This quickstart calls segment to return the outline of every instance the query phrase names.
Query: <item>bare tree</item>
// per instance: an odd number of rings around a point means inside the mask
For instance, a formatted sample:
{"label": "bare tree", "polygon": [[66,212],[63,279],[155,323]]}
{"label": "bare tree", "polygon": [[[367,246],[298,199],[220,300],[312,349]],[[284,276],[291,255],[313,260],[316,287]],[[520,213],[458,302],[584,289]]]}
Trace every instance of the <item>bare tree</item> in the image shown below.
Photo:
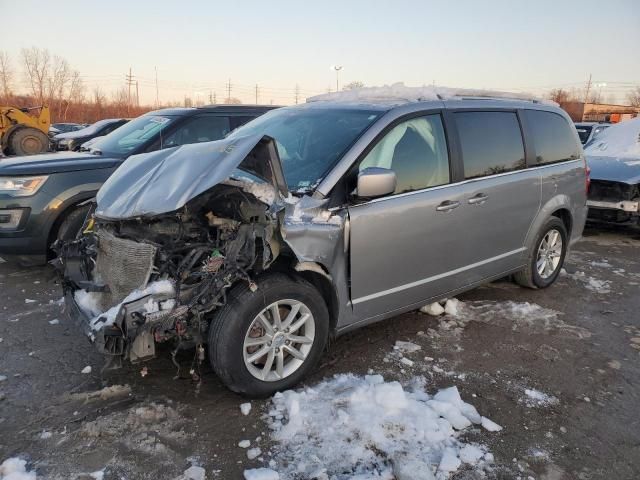
{"label": "bare tree", "polygon": [[45,103],[48,84],[51,60],[49,51],[45,49],[40,49],[36,47],[21,50],[24,66],[24,73],[26,81],[30,86],[31,92],[38,105],[42,105]]}
{"label": "bare tree", "polygon": [[69,87],[67,91],[67,95],[64,103],[63,120],[66,121],[69,108],[72,103],[80,104],[84,103],[84,86],[82,80],[78,71],[74,71],[71,76]]}
{"label": "bare tree", "polygon": [[0,50],[0,90],[2,94],[2,103],[9,103],[12,95],[13,76],[14,72],[13,72],[9,56],[6,52]]}
{"label": "bare tree", "polygon": [[558,88],[550,91],[548,95],[549,99],[559,104],[561,104],[570,101],[570,93],[562,88]]}
{"label": "bare tree", "polygon": [[353,81],[343,86],[343,90],[350,90],[362,88],[365,86],[364,82],[360,81]]}
{"label": "bare tree", "polygon": [[364,82],[360,81],[353,81],[343,86],[343,90],[352,90],[362,88],[365,86]]}
{"label": "bare tree", "polygon": [[229,97],[231,98],[226,98],[224,101],[225,104],[240,104],[242,103],[241,100],[235,97]]}
{"label": "bare tree", "polygon": [[47,80],[47,102],[59,115],[62,110],[66,90],[71,79],[72,72],[66,60],[58,56],[54,56],[51,63],[50,74]]}
{"label": "bare tree", "polygon": [[640,107],[640,86],[637,86],[636,88],[627,95],[627,100],[630,105],[636,107]]}

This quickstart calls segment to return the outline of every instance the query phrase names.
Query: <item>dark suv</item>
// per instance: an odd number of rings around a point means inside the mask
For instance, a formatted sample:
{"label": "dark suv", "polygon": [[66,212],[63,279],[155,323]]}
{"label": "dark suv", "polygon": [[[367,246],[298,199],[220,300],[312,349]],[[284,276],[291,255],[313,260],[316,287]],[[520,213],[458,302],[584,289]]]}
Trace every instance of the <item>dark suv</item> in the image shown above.
{"label": "dark suv", "polygon": [[205,142],[220,139],[234,129],[274,108],[270,106],[224,106],[166,109],[150,112],[129,122],[93,144],[88,153],[66,152],[0,159],[0,257],[26,264],[40,264],[46,262],[50,254],[50,246],[55,240],[73,237],[81,225],[88,208],[83,203],[94,197],[99,188],[124,160],[133,155],[191,143]]}

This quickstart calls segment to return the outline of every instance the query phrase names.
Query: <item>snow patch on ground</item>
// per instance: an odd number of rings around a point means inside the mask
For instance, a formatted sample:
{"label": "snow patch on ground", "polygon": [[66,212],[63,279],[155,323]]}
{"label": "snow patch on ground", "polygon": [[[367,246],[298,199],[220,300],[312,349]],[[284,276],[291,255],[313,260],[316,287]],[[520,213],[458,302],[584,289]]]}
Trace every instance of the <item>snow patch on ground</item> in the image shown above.
{"label": "snow patch on ground", "polygon": [[519,400],[520,402],[531,408],[542,407],[542,408],[558,404],[559,400],[555,396],[547,394],[538,390],[534,389],[525,388],[524,392],[525,396]]}
{"label": "snow patch on ground", "polygon": [[479,301],[461,302],[452,298],[446,302],[455,301],[455,306],[448,310],[453,313],[439,316],[438,332],[434,329],[428,329],[428,336],[436,337],[446,333],[460,335],[469,322],[473,321],[501,326],[516,331],[524,329],[537,333],[552,331],[564,336],[576,337],[581,339],[590,337],[591,333],[583,328],[566,324],[559,318],[560,312],[542,307],[534,303],[506,301],[502,302],[492,301]]}
{"label": "snow patch on ground", "polygon": [[611,292],[611,282],[607,280],[600,280],[594,277],[588,275],[583,271],[577,271],[573,273],[569,273],[565,271],[561,272],[568,277],[574,280],[584,283],[585,287],[589,290],[601,294],[607,294]]}
{"label": "snow patch on ground", "polygon": [[36,472],[27,470],[26,465],[27,464],[26,460],[15,457],[5,460],[0,466],[0,480],[36,480]]}
{"label": "snow patch on ground", "polygon": [[248,403],[242,403],[240,406],[241,413],[245,416],[249,415],[249,414],[251,410],[252,406],[250,402],[246,402]]}
{"label": "snow patch on ground", "polygon": [[486,447],[479,445],[469,448],[458,438],[461,432],[475,424],[480,425],[491,431],[498,431],[501,427],[480,415],[475,408],[461,399],[456,387],[441,390],[432,396],[424,390],[425,379],[416,379],[406,390],[399,382],[385,382],[381,375],[356,376],[351,374],[341,374],[306,389],[279,393],[274,396],[267,420],[272,432],[272,439],[278,443],[274,448],[274,459],[282,479],[305,478],[334,478],[338,480],[357,478],[392,478],[413,465],[420,465],[438,478],[446,478],[464,463],[481,471],[488,464]]}

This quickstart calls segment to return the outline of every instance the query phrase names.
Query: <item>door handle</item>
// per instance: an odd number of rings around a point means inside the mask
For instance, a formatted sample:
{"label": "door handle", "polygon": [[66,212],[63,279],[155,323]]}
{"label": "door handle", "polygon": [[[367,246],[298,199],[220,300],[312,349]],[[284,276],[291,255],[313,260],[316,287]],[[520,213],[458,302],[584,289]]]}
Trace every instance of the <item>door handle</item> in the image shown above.
{"label": "door handle", "polygon": [[488,199],[488,195],[482,193],[478,193],[478,194],[468,199],[468,203],[471,204],[482,204]]}
{"label": "door handle", "polygon": [[440,212],[446,212],[454,209],[460,206],[460,202],[456,201],[453,201],[447,200],[445,201],[444,201],[436,207],[436,210]]}

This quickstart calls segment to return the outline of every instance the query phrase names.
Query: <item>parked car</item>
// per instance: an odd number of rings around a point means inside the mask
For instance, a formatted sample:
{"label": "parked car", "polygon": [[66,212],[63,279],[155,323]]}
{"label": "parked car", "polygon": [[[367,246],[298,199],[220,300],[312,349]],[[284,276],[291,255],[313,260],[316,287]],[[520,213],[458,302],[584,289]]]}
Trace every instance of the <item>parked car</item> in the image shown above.
{"label": "parked car", "polygon": [[91,139],[85,142],[80,146],[79,151],[82,152],[90,151],[92,146],[95,144],[105,136],[99,136]]}
{"label": "parked car", "polygon": [[61,133],[65,133],[79,130],[86,127],[84,124],[68,123],[55,123],[50,125],[49,130],[49,136],[52,137],[56,135]]}
{"label": "parked car", "polygon": [[608,128],[611,124],[607,123],[597,122],[577,122],[574,124],[578,133],[581,143],[585,145],[592,140],[599,134]]}
{"label": "parked car", "polygon": [[93,197],[104,182],[127,157],[134,154],[153,151],[187,143],[207,141],[223,137],[226,133],[269,110],[274,107],[230,106],[213,106],[215,107],[166,109],[148,113],[132,121],[98,141],[89,151],[84,153],[65,152],[1,159],[0,164],[0,257],[26,264],[44,263],[52,255],[49,246],[57,239],[73,237],[82,223],[88,209],[82,203]]}
{"label": "parked car", "polygon": [[609,128],[586,146],[585,153],[591,173],[591,184],[587,203],[589,207],[588,219],[603,222],[635,224],[640,223],[640,118],[624,121]]}
{"label": "parked car", "polygon": [[295,385],[316,365],[330,336],[405,312],[511,274],[525,287],[546,288],[557,279],[569,246],[580,238],[586,215],[586,169],[579,138],[566,113],[556,107],[537,102],[452,97],[422,101],[424,95],[407,87],[402,97],[349,101],[353,93],[322,96],[308,104],[271,111],[222,140],[130,157],[100,189],[94,213],[81,238],[60,245],[57,266],[61,271],[68,310],[114,367],[126,358],[134,362],[154,357],[156,343],[170,341],[177,348],[196,346],[196,359],[205,359],[204,343],[215,372],[230,389],[251,396],[264,396]]}
{"label": "parked car", "polygon": [[100,136],[105,136],[128,122],[128,119],[103,119],[87,127],[74,131],[59,134],[53,137],[54,150],[66,150],[75,151],[79,150],[82,144],[93,138]]}

